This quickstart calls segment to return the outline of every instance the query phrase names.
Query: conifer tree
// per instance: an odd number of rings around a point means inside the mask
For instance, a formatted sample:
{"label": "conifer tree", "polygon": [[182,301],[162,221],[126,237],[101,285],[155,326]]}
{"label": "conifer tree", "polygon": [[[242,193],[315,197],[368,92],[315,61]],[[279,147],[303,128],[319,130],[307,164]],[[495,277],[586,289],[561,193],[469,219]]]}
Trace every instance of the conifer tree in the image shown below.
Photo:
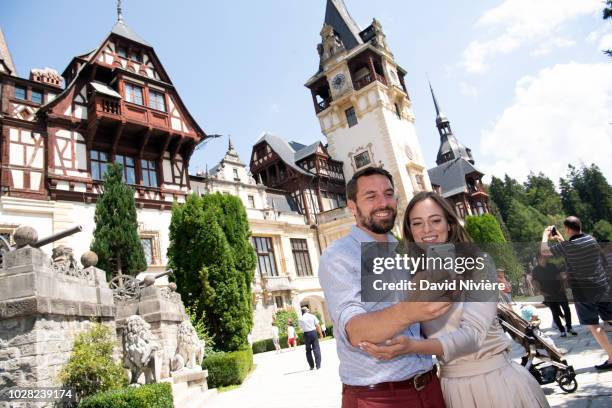
{"label": "conifer tree", "polygon": [[98,199],[94,216],[95,228],[93,235],[93,240],[90,247],[99,257],[98,267],[106,271],[109,278],[118,274],[135,275],[148,267],[138,233],[138,226],[134,194],[134,190],[123,182],[122,177],[123,172],[121,164],[110,164],[104,178],[103,192]]}

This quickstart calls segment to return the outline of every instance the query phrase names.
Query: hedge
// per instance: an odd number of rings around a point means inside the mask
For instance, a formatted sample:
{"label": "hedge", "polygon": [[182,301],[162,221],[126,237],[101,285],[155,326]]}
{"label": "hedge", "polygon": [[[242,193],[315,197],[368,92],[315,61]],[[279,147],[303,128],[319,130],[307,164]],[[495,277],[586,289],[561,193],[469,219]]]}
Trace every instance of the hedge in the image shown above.
{"label": "hedge", "polygon": [[79,408],[174,408],[171,385],[168,383],[145,384],[139,387],[130,387],[113,390],[95,394],[82,400],[79,405]]}
{"label": "hedge", "polygon": [[253,367],[253,353],[251,348],[241,350],[232,352],[222,352],[206,357],[203,363],[203,368],[208,370],[208,385],[212,388],[216,388],[221,386],[236,385],[241,384]]}
{"label": "hedge", "polygon": [[[269,351],[274,351],[275,349],[273,342],[271,338],[262,340],[255,341],[252,345],[253,354],[263,353]],[[287,336],[279,336],[279,343],[282,349],[288,347],[287,342]],[[326,327],[326,337],[333,337],[333,327],[330,323],[330,325]],[[297,334],[298,339],[297,344],[304,344],[303,334],[300,330]]]}

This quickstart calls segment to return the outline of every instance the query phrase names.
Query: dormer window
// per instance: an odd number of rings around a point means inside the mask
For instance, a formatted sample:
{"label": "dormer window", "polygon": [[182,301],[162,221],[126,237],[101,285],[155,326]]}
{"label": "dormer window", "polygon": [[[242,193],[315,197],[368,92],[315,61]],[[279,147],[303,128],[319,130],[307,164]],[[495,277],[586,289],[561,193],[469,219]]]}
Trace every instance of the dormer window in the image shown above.
{"label": "dormer window", "polygon": [[117,49],[117,55],[120,57],[127,59],[127,50],[126,48],[122,46],[118,46]]}
{"label": "dormer window", "polygon": [[233,176],[235,181],[240,181],[240,178],[238,173],[238,169],[234,168],[233,169]]}
{"label": "dormer window", "polygon": [[133,62],[134,61],[141,63],[142,61],[142,54],[137,50],[131,50],[130,53],[130,58]]}
{"label": "dormer window", "polygon": [[125,97],[126,101],[140,105],[143,105],[143,91],[142,87],[128,83],[125,83]]}

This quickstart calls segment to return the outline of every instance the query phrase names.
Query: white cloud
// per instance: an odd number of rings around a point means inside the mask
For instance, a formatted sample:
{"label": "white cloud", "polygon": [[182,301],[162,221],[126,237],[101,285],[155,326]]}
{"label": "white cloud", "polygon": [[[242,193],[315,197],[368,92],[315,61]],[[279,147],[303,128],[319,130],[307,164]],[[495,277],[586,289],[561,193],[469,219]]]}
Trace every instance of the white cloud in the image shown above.
{"label": "white cloud", "polygon": [[476,87],[467,83],[463,81],[462,80],[459,84],[460,91],[463,95],[473,97],[477,97],[478,95],[478,91]]}
{"label": "white cloud", "polygon": [[541,42],[538,47],[530,52],[530,55],[535,56],[539,56],[549,54],[553,49],[558,48],[563,48],[571,46],[577,43],[573,40],[561,37],[557,37],[555,38],[551,38],[550,40]]}
{"label": "white cloud", "polygon": [[549,49],[558,46],[567,46],[567,41],[560,37],[556,40],[557,32],[564,23],[580,15],[591,14],[602,9],[601,0],[504,0],[502,4],[485,12],[476,23],[477,28],[488,29],[489,38],[472,41],[464,51],[462,64],[467,71],[473,73],[480,73],[486,71],[490,58],[500,54],[507,54],[530,43],[534,43],[542,39],[548,40]]}
{"label": "white cloud", "polygon": [[561,64],[540,71],[537,75],[524,77],[516,83],[514,103],[506,108],[490,129],[482,132],[480,146],[481,156],[479,165],[488,176],[495,175],[500,178],[505,173],[523,181],[529,172],[542,172],[557,182],[559,177],[565,177],[568,163],[589,165],[593,162],[600,167],[608,180],[612,180],[612,91],[612,64],[581,64],[573,63]]}
{"label": "white cloud", "polygon": [[600,38],[599,44],[598,48],[601,50],[607,50],[612,49],[612,34],[606,34]]}

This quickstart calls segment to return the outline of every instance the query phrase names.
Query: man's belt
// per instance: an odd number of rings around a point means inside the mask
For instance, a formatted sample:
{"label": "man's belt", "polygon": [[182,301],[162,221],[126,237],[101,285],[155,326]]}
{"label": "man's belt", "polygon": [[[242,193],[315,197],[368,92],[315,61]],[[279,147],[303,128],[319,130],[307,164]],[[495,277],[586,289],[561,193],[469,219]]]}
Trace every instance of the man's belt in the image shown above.
{"label": "man's belt", "polygon": [[413,389],[417,391],[421,391],[424,388],[433,380],[436,375],[436,369],[435,366],[432,370],[415,376],[405,380],[399,381],[385,382],[364,386],[356,386],[343,384],[343,389],[361,392],[366,391],[390,391],[396,389]]}

